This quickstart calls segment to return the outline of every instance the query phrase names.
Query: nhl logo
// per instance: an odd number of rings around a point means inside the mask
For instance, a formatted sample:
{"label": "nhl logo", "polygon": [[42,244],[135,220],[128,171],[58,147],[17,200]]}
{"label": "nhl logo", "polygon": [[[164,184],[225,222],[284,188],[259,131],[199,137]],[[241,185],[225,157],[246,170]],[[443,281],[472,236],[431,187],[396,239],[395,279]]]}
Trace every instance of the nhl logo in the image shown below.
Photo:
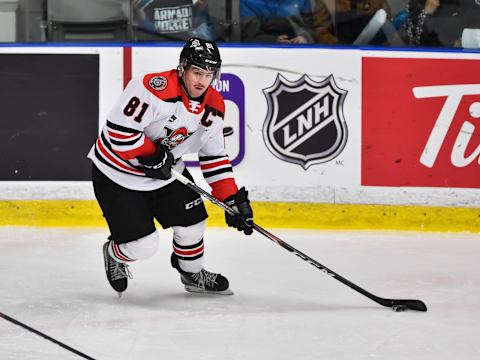
{"label": "nhl logo", "polygon": [[290,81],[279,74],[271,87],[263,90],[268,104],[268,112],[263,127],[263,137],[267,147],[273,155],[285,161],[300,164],[306,171],[311,165],[328,162],[338,156],[345,147],[347,139],[347,128],[343,113],[343,105],[347,92],[336,85],[333,75],[320,82],[316,82],[305,75],[296,81]]}

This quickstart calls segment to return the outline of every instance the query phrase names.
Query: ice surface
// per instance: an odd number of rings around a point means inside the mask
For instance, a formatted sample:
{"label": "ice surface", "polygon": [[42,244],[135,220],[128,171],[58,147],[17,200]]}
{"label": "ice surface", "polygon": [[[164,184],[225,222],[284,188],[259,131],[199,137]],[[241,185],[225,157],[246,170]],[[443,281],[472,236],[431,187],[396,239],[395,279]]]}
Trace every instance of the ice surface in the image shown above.
{"label": "ice surface", "polygon": [[[258,234],[246,237],[230,229],[208,229],[206,236],[206,269],[226,274],[230,281],[234,296],[201,296],[184,292],[177,273],[170,267],[171,231],[161,231],[160,251],[152,258],[131,265],[134,278],[120,300],[110,287],[104,275],[101,247],[108,233],[106,228],[41,228],[1,227],[0,232],[0,311],[64,343],[93,358],[109,360],[182,359],[274,359],[278,360],[307,359],[380,359],[385,360],[424,359],[428,360],[479,359],[480,301],[480,234],[391,232],[329,232],[270,229],[287,242],[336,272],[376,295],[391,298],[415,298],[423,300],[430,309],[425,313],[410,311],[396,313],[371,301]],[[0,360],[34,359],[38,360],[77,359],[81,357],[0,317]]]}

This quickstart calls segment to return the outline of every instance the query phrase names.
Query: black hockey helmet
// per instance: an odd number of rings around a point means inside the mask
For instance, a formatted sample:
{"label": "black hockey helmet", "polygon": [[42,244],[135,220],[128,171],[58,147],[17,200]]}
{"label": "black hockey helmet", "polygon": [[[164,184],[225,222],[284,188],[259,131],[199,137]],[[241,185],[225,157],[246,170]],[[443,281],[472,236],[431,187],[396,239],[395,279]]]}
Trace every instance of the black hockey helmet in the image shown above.
{"label": "black hockey helmet", "polygon": [[221,64],[221,59],[219,50],[215,42],[206,40],[197,37],[193,37],[187,40],[180,54],[179,68],[182,73],[192,65],[197,66],[208,71],[215,71],[219,75]]}

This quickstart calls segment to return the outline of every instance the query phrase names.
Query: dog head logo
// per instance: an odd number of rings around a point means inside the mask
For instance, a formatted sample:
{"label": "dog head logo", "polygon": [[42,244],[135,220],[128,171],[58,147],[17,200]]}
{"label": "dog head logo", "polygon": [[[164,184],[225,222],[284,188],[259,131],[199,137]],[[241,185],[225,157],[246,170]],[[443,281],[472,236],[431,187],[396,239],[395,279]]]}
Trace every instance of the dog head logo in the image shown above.
{"label": "dog head logo", "polygon": [[166,136],[163,138],[159,139],[160,142],[166,146],[171,150],[182,143],[192,135],[194,133],[189,133],[188,129],[184,127],[182,127],[174,130],[167,128],[165,128],[166,132]]}

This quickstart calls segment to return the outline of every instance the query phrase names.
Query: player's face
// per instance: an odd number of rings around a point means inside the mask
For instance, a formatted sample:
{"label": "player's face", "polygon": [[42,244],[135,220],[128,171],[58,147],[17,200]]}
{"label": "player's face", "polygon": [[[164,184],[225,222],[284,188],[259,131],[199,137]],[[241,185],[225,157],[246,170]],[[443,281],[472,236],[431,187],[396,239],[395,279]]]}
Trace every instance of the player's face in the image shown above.
{"label": "player's face", "polygon": [[184,80],[185,86],[190,96],[194,98],[201,96],[208,88],[212,82],[215,76],[215,72],[206,70],[192,65],[185,71],[184,76]]}

